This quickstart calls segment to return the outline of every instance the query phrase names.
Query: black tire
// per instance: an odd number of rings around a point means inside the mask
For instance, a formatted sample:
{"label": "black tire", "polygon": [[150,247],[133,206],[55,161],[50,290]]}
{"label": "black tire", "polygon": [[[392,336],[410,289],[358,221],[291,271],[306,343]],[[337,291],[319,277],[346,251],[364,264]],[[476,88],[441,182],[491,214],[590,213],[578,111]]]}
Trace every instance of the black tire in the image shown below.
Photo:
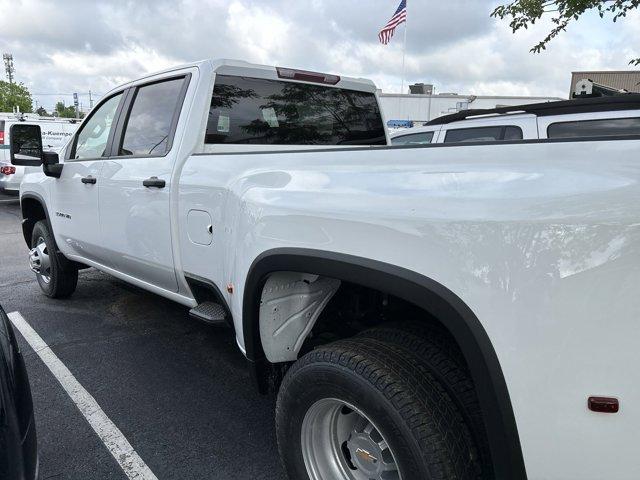
{"label": "black tire", "polygon": [[[304,356],[289,369],[280,388],[276,409],[276,425],[279,451],[290,480],[306,480],[310,478],[305,465],[301,436],[305,417],[317,402],[327,399],[337,399],[359,410],[373,423],[389,446],[403,479],[438,480],[468,480],[481,478],[476,446],[472,444],[472,437],[455,404],[432,374],[428,372],[416,356],[394,345],[367,338],[360,338],[340,341],[320,347]],[[343,480],[337,478],[325,480]]]}
{"label": "black tire", "polygon": [[407,322],[386,324],[360,333],[358,337],[372,338],[401,347],[406,351],[414,353],[420,360],[423,367],[430,371],[445,389],[450,397],[454,400],[466,423],[469,427],[474,438],[474,442],[478,447],[481,459],[483,478],[493,479],[493,469],[483,417],[474,385],[471,378],[462,353],[452,339],[436,325],[423,322],[407,321]]}
{"label": "black tire", "polygon": [[49,275],[36,274],[38,282],[44,294],[51,298],[66,298],[73,294],[76,288],[78,279],[78,269],[58,251],[56,244],[47,221],[41,220],[36,223],[33,228],[31,245],[33,249],[43,240],[50,262],[50,266]]}

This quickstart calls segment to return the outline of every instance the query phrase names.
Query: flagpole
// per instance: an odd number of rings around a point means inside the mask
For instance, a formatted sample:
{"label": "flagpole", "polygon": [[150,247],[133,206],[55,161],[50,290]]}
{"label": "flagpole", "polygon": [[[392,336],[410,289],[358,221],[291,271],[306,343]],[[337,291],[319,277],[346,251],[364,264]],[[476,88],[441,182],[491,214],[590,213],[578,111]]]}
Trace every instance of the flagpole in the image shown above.
{"label": "flagpole", "polygon": [[405,68],[406,46],[407,42],[408,8],[408,1],[406,9],[407,8],[405,16],[405,20],[404,25],[405,25],[404,32],[403,50],[402,67],[402,83],[401,92],[399,93],[403,94],[404,92],[405,78]]}

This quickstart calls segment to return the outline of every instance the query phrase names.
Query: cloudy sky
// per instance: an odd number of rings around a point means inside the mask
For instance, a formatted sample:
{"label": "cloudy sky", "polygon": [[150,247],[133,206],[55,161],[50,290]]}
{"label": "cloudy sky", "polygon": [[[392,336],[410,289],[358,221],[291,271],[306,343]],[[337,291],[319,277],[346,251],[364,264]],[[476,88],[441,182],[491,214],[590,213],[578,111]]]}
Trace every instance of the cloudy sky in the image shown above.
{"label": "cloudy sky", "polygon": [[[402,31],[398,32],[389,47],[378,44],[377,32],[393,13],[400,0],[102,0],[0,0],[0,51],[13,53],[17,80],[26,83],[39,103],[49,110],[59,99],[71,103],[71,92],[80,92],[83,104],[87,107],[89,90],[98,95],[121,83],[147,72],[196,59],[222,57],[372,78],[386,92],[400,91],[402,64]],[[549,30],[549,22],[544,22],[529,30],[513,35],[506,22],[490,18],[490,13],[500,1],[479,0],[409,0],[409,17],[406,76],[408,82],[435,83],[437,91],[482,95],[513,95],[568,96],[570,71],[596,69],[628,69],[628,59],[640,56],[640,15],[636,13],[616,24],[599,20],[597,16],[590,15],[575,24],[542,54],[533,56],[528,50]]]}

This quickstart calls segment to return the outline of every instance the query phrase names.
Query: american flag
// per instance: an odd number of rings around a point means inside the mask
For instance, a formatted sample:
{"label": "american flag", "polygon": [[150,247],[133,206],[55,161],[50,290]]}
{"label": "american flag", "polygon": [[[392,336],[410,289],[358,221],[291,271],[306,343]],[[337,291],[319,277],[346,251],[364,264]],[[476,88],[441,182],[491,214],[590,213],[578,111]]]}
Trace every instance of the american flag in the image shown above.
{"label": "american flag", "polygon": [[393,36],[395,32],[396,27],[406,21],[407,15],[407,4],[406,0],[401,0],[400,4],[395,13],[386,25],[382,29],[379,33],[378,37],[380,42],[385,45],[389,43]]}

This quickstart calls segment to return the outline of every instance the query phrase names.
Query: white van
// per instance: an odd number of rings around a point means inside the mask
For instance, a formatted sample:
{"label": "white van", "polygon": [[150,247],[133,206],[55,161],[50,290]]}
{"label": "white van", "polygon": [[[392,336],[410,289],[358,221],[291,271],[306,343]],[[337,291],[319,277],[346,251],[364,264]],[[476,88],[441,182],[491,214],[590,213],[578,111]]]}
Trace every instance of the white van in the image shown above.
{"label": "white van", "polygon": [[10,158],[9,129],[14,123],[37,124],[41,126],[43,147],[47,150],[56,151],[64,146],[69,137],[73,135],[80,121],[75,119],[65,119],[49,117],[42,117],[36,114],[28,114],[0,113],[0,192],[17,192],[26,171],[34,167],[23,167],[11,165]]}
{"label": "white van", "polygon": [[636,135],[640,134],[640,95],[621,95],[621,96],[578,99],[482,110],[466,110],[434,119],[423,126],[406,129],[391,135],[392,145],[421,145],[435,143],[447,143],[501,141],[510,141],[526,139],[542,139]]}

